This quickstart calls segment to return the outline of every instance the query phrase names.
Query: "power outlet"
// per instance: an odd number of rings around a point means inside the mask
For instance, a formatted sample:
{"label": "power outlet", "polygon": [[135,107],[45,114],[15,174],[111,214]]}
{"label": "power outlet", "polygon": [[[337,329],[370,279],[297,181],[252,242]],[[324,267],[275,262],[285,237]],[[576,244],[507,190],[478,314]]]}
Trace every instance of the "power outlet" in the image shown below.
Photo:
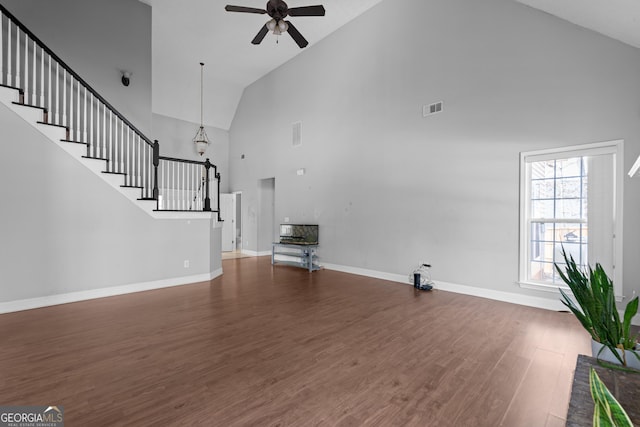
{"label": "power outlet", "polygon": [[189,268],[190,266],[190,261],[188,260],[184,260],[184,268]]}

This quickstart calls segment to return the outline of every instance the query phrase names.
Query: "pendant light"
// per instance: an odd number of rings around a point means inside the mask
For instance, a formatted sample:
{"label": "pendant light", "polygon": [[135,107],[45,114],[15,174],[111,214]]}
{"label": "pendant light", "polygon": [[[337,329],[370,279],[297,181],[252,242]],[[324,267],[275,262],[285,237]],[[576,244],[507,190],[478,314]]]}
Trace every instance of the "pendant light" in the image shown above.
{"label": "pendant light", "polygon": [[202,156],[206,150],[210,142],[207,135],[203,125],[203,75],[204,63],[201,62],[201,115],[200,126],[193,140],[196,146],[197,152]]}

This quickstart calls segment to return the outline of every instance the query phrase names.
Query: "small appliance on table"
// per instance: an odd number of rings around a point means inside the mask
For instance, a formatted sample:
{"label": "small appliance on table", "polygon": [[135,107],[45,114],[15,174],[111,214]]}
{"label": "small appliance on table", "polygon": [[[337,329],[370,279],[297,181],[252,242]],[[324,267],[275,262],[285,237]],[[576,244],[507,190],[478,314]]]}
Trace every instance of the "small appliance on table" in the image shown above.
{"label": "small appliance on table", "polygon": [[294,224],[280,224],[280,241],[272,244],[272,265],[277,263],[306,268],[310,272],[321,269],[317,262],[318,258],[316,253],[318,245],[318,225]]}

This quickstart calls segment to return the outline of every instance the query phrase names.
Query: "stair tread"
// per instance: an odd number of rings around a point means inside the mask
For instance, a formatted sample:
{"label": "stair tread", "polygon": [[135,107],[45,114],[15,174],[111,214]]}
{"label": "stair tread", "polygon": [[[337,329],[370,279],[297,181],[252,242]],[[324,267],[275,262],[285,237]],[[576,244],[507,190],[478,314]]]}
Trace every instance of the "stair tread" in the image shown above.
{"label": "stair tread", "polygon": [[121,175],[125,176],[128,174],[121,172],[104,171],[102,171],[102,173],[107,174],[117,175]]}
{"label": "stair tread", "polygon": [[142,189],[145,188],[141,186],[125,185],[121,185],[122,188],[127,188],[138,189]]}
{"label": "stair tread", "polygon": [[207,213],[216,212],[214,211],[194,210],[178,210],[160,209],[154,209],[154,211],[159,212],[198,212]]}
{"label": "stair tread", "polygon": [[90,145],[89,144],[85,142],[72,140],[67,139],[63,139],[60,141],[64,142],[78,144],[82,144],[86,146]]}
{"label": "stair tread", "polygon": [[82,158],[90,159],[95,160],[100,160],[104,161],[109,162],[109,159],[105,158],[96,157],[92,156],[82,156]]}
{"label": "stair tread", "polygon": [[0,87],[3,87],[16,90],[21,94],[23,94],[23,89],[13,86],[10,85],[0,84]]}
{"label": "stair tread", "polygon": [[41,107],[36,105],[28,104],[21,102],[13,101],[15,102],[11,102],[15,105],[23,106],[31,108],[39,109],[45,112],[46,114],[47,110],[45,107]]}
{"label": "stair tread", "polygon": [[68,128],[64,125],[60,125],[58,124],[43,122],[44,121],[39,121],[36,123],[52,126],[59,127],[67,130],[68,132]]}

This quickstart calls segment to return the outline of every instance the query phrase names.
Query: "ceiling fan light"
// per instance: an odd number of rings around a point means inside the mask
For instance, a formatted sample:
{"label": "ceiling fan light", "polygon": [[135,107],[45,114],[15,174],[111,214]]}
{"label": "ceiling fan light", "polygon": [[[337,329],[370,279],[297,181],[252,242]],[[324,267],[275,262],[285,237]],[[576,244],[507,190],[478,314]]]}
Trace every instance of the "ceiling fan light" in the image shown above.
{"label": "ceiling fan light", "polygon": [[278,26],[273,30],[273,34],[276,35],[281,35],[282,33],[282,31],[281,31],[279,26]]}
{"label": "ceiling fan light", "polygon": [[277,23],[275,19],[272,19],[266,23],[267,29],[270,31],[274,31],[277,25]]}
{"label": "ceiling fan light", "polygon": [[278,28],[279,28],[281,32],[287,32],[289,26],[288,23],[283,20],[280,20],[278,24]]}

